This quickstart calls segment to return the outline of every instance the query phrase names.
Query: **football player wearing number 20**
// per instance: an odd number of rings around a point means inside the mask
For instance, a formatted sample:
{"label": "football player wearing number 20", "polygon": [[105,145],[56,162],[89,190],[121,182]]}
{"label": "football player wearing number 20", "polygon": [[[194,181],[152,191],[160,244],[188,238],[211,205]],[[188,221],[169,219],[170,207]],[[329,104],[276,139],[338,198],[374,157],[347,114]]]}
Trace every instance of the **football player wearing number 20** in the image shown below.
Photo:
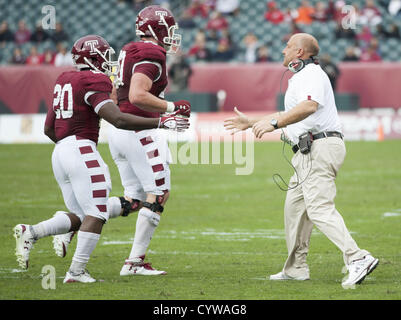
{"label": "football player wearing number 20", "polygon": [[121,201],[116,197],[108,198],[111,187],[111,181],[108,168],[97,150],[100,117],[118,128],[128,130],[137,130],[155,128],[167,128],[179,131],[185,130],[189,125],[187,120],[173,114],[165,117],[145,118],[121,112],[110,98],[112,84],[109,78],[116,63],[111,61],[111,56],[114,52],[105,39],[94,34],[80,38],[76,41],[71,51],[77,71],[64,72],[57,78],[54,93],[53,107],[48,111],[44,131],[47,136],[56,143],[52,156],[52,164],[54,175],[62,192],[65,204],[69,212],[57,211],[52,218],[34,225],[18,224],[13,229],[16,240],[16,255],[20,268],[28,269],[29,255],[34,243],[39,239],[48,236],[77,232],[78,243],[71,264],[63,283],[76,282],[90,283],[96,281],[85,268],[99,239],[103,225],[109,218],[120,215],[123,210]]}
{"label": "football player wearing number 20", "polygon": [[[163,275],[167,272],[152,268],[150,263],[145,263],[145,255],[162,213],[170,192],[170,168],[171,156],[165,135],[157,129],[148,129],[132,131],[125,131],[114,127],[109,134],[109,146],[111,154],[118,168],[124,191],[124,196],[131,201],[141,204],[136,223],[134,239],[131,251],[124,263],[120,272],[120,276],[139,275]],[[162,113],[169,113],[174,112],[186,118],[190,117],[190,103],[185,100],[173,102],[164,100],[164,92],[168,83],[166,65],[166,55],[178,51],[182,36],[176,33],[178,26],[171,12],[159,6],[148,6],[139,12],[136,18],[136,35],[140,38],[139,41],[127,43],[120,52],[118,60],[119,66],[119,72],[115,84],[117,101],[121,111],[148,118],[157,118]]]}

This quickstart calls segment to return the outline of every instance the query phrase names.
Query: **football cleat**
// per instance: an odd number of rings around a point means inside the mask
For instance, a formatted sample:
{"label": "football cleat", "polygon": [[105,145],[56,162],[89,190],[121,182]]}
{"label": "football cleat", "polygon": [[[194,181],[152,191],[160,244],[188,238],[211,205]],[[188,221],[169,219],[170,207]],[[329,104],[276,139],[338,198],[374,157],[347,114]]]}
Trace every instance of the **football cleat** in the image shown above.
{"label": "football cleat", "polygon": [[65,234],[57,235],[53,236],[53,247],[57,256],[61,257],[65,257],[67,252],[68,246],[70,243],[76,231],[72,231]]}
{"label": "football cleat", "polygon": [[75,282],[88,283],[92,283],[97,281],[93,278],[91,276],[88,271],[89,270],[85,270],[80,273],[75,273],[70,270],[66,273],[63,283],[71,283]]}
{"label": "football cleat", "polygon": [[148,276],[161,275],[165,275],[168,273],[167,272],[154,269],[151,267],[151,263],[146,263],[141,259],[141,260],[136,262],[128,260],[126,260],[120,272],[120,276],[135,275],[143,275]]}
{"label": "football cleat", "polygon": [[28,269],[29,263],[29,256],[30,252],[33,248],[33,246],[36,241],[33,237],[30,229],[31,225],[18,224],[13,228],[14,236],[16,240],[16,252],[15,252],[19,266],[23,269]]}

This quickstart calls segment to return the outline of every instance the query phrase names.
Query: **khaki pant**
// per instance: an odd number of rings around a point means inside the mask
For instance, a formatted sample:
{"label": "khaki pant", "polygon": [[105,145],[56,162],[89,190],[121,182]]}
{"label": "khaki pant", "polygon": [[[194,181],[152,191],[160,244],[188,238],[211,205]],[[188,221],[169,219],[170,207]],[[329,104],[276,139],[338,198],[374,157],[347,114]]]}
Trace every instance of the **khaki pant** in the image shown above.
{"label": "khaki pant", "polygon": [[301,183],[309,173],[306,180],[299,186],[287,192],[284,211],[285,219],[285,229],[288,254],[283,270],[286,275],[293,277],[309,276],[309,269],[305,259],[308,252],[311,233],[314,225],[336,245],[343,253],[344,262],[347,266],[351,261],[362,258],[370,252],[359,249],[346,227],[342,217],[335,207],[334,201],[336,194],[335,178],[338,171],[343,163],[346,153],[344,141],[336,137],[317,139],[313,142],[311,152],[305,155],[298,151],[291,160],[298,173],[298,179],[296,173],[290,180],[290,187],[296,186],[297,180]]}

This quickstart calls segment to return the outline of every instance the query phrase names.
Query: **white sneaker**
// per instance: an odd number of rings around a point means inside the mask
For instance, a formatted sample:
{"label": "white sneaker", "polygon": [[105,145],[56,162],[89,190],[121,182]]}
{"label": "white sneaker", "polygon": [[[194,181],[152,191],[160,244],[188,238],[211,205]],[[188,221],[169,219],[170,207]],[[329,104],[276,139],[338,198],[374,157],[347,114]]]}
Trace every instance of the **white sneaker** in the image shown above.
{"label": "white sneaker", "polygon": [[53,236],[53,247],[57,256],[61,257],[65,257],[67,252],[68,246],[70,243],[76,231],[72,231],[65,234],[57,235]]}
{"label": "white sneaker", "polygon": [[151,263],[144,263],[143,260],[136,262],[128,260],[126,260],[120,272],[120,276],[135,275],[145,275],[149,276],[156,275],[164,275],[168,272],[156,270],[151,267]]}
{"label": "white sneaker", "polygon": [[377,266],[379,262],[379,260],[370,255],[366,255],[363,259],[356,260],[350,263],[348,267],[349,274],[347,279],[342,282],[342,287],[348,287],[353,285],[362,283],[366,276],[372,272]]}
{"label": "white sneaker", "polygon": [[291,277],[285,274],[282,271],[278,273],[270,276],[269,279],[270,280],[295,280],[300,281],[309,280],[309,274],[308,276],[300,277]]}
{"label": "white sneaker", "polygon": [[90,276],[89,272],[86,270],[82,271],[82,272],[77,274],[69,270],[66,274],[63,283],[71,283],[76,282],[87,283],[91,283],[96,282],[96,280]]}
{"label": "white sneaker", "polygon": [[15,252],[19,266],[23,269],[28,269],[29,261],[29,256],[30,252],[33,248],[33,246],[36,241],[33,237],[30,231],[30,225],[18,224],[13,228],[14,236],[16,240],[16,252]]}

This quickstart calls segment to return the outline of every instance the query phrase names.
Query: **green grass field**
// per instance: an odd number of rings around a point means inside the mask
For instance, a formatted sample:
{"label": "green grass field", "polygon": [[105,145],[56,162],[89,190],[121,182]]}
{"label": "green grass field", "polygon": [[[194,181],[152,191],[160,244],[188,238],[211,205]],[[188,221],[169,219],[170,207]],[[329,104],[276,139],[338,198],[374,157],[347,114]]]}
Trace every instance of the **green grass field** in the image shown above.
{"label": "green grass field", "polygon": [[[31,253],[30,268],[25,272],[19,272],[14,253],[15,243],[11,229],[18,223],[34,224],[53,215],[56,210],[65,210],[64,202],[52,173],[51,160],[52,145],[0,145],[0,241],[0,299],[134,299],[155,300],[252,299],[263,300],[310,299],[314,300],[327,299],[345,300],[360,299],[401,299],[401,141],[379,142],[347,142],[347,157],[337,179],[337,208],[343,216],[347,226],[360,247],[368,250],[380,259],[379,267],[355,289],[344,290],[341,285],[343,262],[341,252],[318,230],[313,231],[308,259],[312,280],[303,282],[274,282],[267,280],[269,275],[280,271],[286,258],[286,246],[284,237],[283,206],[285,195],[272,181],[272,174],[281,173],[287,182],[292,170],[281,156],[281,143],[255,143],[255,167],[252,176],[235,176],[236,165],[172,165],[172,192],[159,226],[152,240],[147,258],[157,268],[168,271],[168,275],[159,277],[120,277],[119,272],[130,251],[135,228],[136,214],[111,220],[104,227],[101,239],[87,266],[93,277],[105,280],[94,284],[61,284],[69,265],[77,242],[75,238],[65,259],[59,258],[53,252],[51,237],[38,241]],[[99,149],[104,159],[109,165],[113,183],[112,195],[122,195],[122,189],[117,169],[112,161],[107,145],[100,145]],[[40,274],[44,265],[53,265],[56,270],[56,290],[42,289]]]}

